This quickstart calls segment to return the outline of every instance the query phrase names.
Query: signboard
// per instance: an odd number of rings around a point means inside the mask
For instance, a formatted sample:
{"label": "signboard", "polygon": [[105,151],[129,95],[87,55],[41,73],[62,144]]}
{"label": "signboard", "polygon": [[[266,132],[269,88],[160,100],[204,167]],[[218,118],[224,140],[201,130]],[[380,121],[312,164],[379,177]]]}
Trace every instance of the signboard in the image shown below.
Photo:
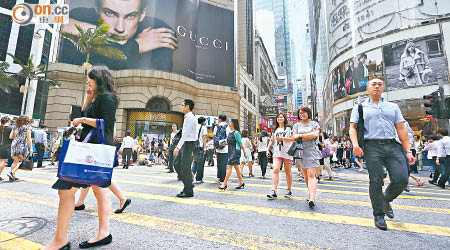
{"label": "signboard", "polygon": [[333,85],[334,101],[362,92],[366,92],[367,82],[376,77],[380,78],[384,81],[383,72],[383,59],[381,49],[375,49],[358,55],[343,62],[332,71],[330,79]]}
{"label": "signboard", "polygon": [[259,127],[262,131],[263,130],[269,131],[269,120],[267,118],[263,117],[261,119],[261,124],[260,122]]}
{"label": "signboard", "polygon": [[433,36],[420,37],[413,40],[403,41],[388,45],[383,47],[383,57],[386,67],[386,84],[388,90],[400,89],[408,87],[412,87],[436,84],[441,80],[444,82],[448,82],[447,64],[441,35],[431,35]]}
{"label": "signboard", "polygon": [[[204,83],[234,87],[234,15],[233,11],[215,6],[199,0],[130,0],[126,1],[104,0],[100,1],[84,0],[70,0],[69,23],[62,26],[62,31],[76,35],[80,34],[73,24],[77,23],[85,30],[95,28],[98,19],[101,18],[110,27],[110,32],[121,37],[121,42],[109,45],[120,50],[125,54],[127,60],[117,60],[96,54],[95,50],[90,56],[89,62],[94,65],[105,65],[114,70],[135,69],[147,69],[163,71],[179,74]],[[86,55],[81,54],[71,42],[62,38],[58,62],[81,65],[86,61]]]}
{"label": "signboard", "polygon": [[267,106],[269,107],[264,107],[264,113],[267,115],[277,115],[279,112],[278,106]]}

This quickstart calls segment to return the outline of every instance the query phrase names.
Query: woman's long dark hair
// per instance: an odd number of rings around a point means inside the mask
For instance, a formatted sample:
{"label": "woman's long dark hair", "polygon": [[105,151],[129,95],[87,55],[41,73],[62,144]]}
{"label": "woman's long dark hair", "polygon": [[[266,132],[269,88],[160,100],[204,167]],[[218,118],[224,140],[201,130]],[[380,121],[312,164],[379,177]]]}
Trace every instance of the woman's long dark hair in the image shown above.
{"label": "woman's long dark hair", "polygon": [[284,127],[286,128],[288,126],[287,123],[287,118],[285,114],[281,113],[279,113],[275,118],[275,125],[276,123],[275,128],[275,130],[279,128],[279,124],[277,120],[277,119],[281,114],[284,118]]}
{"label": "woman's long dark hair", "polygon": [[10,120],[9,116],[3,116],[1,119],[1,121],[0,130],[3,131],[6,123],[8,123]]}
{"label": "woman's long dark hair", "polygon": [[235,130],[239,132],[240,132],[239,123],[238,119],[231,119],[232,124],[233,122],[234,128]]}
{"label": "woman's long dark hair", "polygon": [[114,87],[114,81],[112,77],[111,73],[108,67],[104,66],[95,66],[89,70],[88,73],[88,77],[91,79],[95,80],[97,85],[97,95],[99,95],[105,93],[112,93],[116,100],[117,104],[119,104],[120,100],[119,96]]}
{"label": "woman's long dark hair", "polygon": [[16,121],[15,124],[17,129],[20,128],[25,125],[28,125],[30,122],[31,121],[29,117],[25,115],[21,115]]}

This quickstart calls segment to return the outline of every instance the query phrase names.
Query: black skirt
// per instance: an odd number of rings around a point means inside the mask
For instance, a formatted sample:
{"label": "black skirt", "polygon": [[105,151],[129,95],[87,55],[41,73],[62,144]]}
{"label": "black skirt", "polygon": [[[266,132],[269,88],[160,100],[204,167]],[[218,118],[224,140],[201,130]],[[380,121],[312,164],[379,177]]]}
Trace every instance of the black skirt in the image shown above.
{"label": "black skirt", "polygon": [[[90,187],[90,185],[82,184],[75,183],[63,180],[58,179],[52,186],[53,189],[60,190],[69,190],[73,188],[85,188]],[[109,183],[99,187],[105,188],[107,188],[111,185],[111,181],[107,182]]]}
{"label": "black skirt", "polygon": [[0,145],[0,159],[7,159],[11,158],[11,146],[10,144],[8,145]]}

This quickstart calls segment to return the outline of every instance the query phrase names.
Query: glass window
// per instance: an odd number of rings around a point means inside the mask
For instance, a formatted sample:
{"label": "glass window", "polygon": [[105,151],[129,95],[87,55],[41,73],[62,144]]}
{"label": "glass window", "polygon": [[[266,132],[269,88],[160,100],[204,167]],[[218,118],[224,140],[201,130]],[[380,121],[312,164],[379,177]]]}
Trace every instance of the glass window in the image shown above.
{"label": "glass window", "polygon": [[44,40],[44,44],[42,52],[41,61],[42,64],[46,64],[49,56],[51,43],[52,37],[52,33],[47,30],[45,32]]}
{"label": "glass window", "polygon": [[441,49],[440,42],[438,39],[434,39],[426,42],[429,54],[439,54],[441,53]]}
{"label": "glass window", "polygon": [[247,87],[244,83],[244,98],[247,99]]}
{"label": "glass window", "polygon": [[12,10],[12,9],[16,3],[16,0],[1,0],[0,3],[0,7],[1,7]]}
{"label": "glass window", "polygon": [[12,20],[11,16],[3,14],[0,14],[0,61],[5,61],[8,47],[11,30]]}
{"label": "glass window", "polygon": [[15,56],[20,59],[25,64],[30,56],[30,52],[33,38],[35,25],[28,25],[26,26],[21,26],[19,30],[19,34],[17,42],[17,48],[16,46]]}

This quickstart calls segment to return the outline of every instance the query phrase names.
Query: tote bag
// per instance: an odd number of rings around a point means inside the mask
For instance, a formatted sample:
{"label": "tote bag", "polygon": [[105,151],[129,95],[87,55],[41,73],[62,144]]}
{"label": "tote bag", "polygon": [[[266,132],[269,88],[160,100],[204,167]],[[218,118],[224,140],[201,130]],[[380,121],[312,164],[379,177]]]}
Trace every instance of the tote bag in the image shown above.
{"label": "tote bag", "polygon": [[[103,186],[111,182],[113,168],[116,156],[115,146],[105,145],[104,134],[104,120],[100,119],[97,119],[96,124],[97,124],[96,128],[93,128],[86,137],[83,142],[64,140],[60,155],[57,175],[59,179],[80,184]],[[96,131],[99,144],[94,144],[88,143],[91,139],[94,133]]]}

